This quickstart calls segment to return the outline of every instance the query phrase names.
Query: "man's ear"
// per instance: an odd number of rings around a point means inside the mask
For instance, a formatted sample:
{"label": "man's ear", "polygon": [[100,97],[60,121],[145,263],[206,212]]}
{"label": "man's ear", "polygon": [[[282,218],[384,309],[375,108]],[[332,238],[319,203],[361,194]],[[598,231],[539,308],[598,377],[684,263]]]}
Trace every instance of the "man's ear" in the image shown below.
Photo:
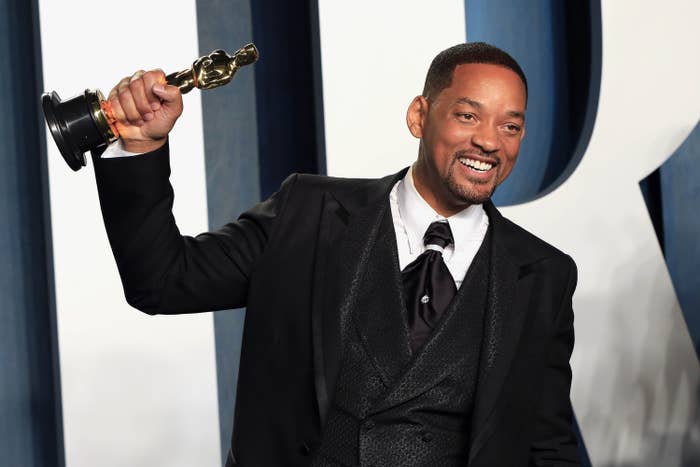
{"label": "man's ear", "polygon": [[424,124],[427,116],[428,108],[428,102],[424,96],[416,96],[408,107],[406,118],[408,128],[412,135],[417,138],[422,138],[423,134]]}

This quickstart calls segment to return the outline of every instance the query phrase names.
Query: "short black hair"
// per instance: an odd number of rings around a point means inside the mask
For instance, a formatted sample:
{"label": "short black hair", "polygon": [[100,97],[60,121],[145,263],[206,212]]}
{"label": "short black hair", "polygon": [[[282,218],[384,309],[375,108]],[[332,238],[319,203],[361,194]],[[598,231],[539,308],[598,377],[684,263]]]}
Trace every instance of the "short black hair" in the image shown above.
{"label": "short black hair", "polygon": [[514,58],[506,52],[499,48],[483,42],[472,42],[459,44],[442,51],[434,58],[428,70],[422,95],[427,98],[435,95],[451,85],[455,68],[459,65],[473,63],[498,65],[510,69],[518,75],[524,84],[527,98],[527,81],[523,70]]}

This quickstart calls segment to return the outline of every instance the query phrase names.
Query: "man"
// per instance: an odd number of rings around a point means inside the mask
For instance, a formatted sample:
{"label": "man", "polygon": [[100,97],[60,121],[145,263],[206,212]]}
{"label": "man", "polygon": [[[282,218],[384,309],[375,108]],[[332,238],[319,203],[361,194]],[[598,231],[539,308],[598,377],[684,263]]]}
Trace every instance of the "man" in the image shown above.
{"label": "man", "polygon": [[[169,179],[167,135],[182,111],[182,99],[175,87],[165,86],[162,71],[139,72],[117,84],[109,99],[120,126],[123,150],[142,156],[94,158],[105,223],[129,304],[147,313],[181,313],[247,307],[233,437],[227,465],[262,466],[291,465],[444,465],[448,466],[577,465],[577,444],[571,430],[569,358],[573,347],[572,297],[577,277],[572,259],[503,218],[488,199],[511,171],[524,133],[527,86],[523,71],[507,53],[484,43],[460,44],[440,53],[430,66],[423,94],[412,101],[406,114],[409,131],[420,140],[418,159],[412,167],[378,180],[353,180],[304,175],[291,175],[274,195],[219,230],[193,238],[180,236],[170,210],[174,198]],[[107,156],[125,155],[113,146]]]}

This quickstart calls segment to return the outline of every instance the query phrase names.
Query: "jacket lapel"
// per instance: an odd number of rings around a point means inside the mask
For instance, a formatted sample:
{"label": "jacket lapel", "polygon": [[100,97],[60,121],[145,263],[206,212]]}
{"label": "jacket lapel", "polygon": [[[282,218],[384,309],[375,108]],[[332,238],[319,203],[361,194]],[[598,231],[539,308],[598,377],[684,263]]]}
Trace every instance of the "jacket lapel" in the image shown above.
{"label": "jacket lapel", "polygon": [[400,372],[410,362],[411,356],[408,327],[403,298],[403,287],[400,274],[396,242],[388,201],[384,207],[377,234],[369,247],[368,259],[355,274],[358,285],[357,293],[353,297],[353,301],[347,304],[361,341],[364,345],[369,357],[376,368],[387,388],[393,383]]}
{"label": "jacket lapel", "polygon": [[[315,253],[314,280],[311,300],[312,308],[311,317],[314,365],[314,380],[321,424],[325,421],[338,373],[343,345],[342,338],[346,336],[349,326],[355,326],[352,316],[366,295],[367,287],[373,285],[364,280],[368,266],[383,263],[383,268],[390,268],[384,257],[381,262],[372,256],[375,252],[375,244],[381,229],[385,216],[389,223],[388,235],[394,235],[388,206],[389,192],[395,183],[404,176],[406,169],[396,174],[377,180],[360,182],[361,186],[345,193],[342,189],[324,192],[323,196],[318,239]],[[361,332],[369,348],[374,348],[378,336],[363,328]],[[395,251],[381,253],[396,255]],[[373,284],[376,288],[382,284]]]}
{"label": "jacket lapel", "polygon": [[330,290],[335,284],[327,279],[336,276],[339,265],[337,246],[347,225],[349,213],[330,193],[326,192],[323,195],[319,234],[316,249],[314,269],[314,282],[311,299],[312,309],[311,315],[314,368],[314,381],[321,424],[325,421],[333,388],[327,381],[335,381],[337,366],[332,363],[338,359],[339,348],[329,344],[340,340],[340,327],[331,323],[339,323],[340,317],[337,306],[333,306],[332,299],[337,297],[337,290]]}
{"label": "jacket lapel", "polygon": [[532,279],[521,259],[513,254],[515,245],[510,245],[510,227],[491,203],[487,202],[485,207],[493,229],[493,238],[487,310],[484,323],[484,329],[475,404],[472,420],[470,460],[475,456],[488,438],[496,424],[497,414],[496,405],[516,351],[527,312],[531,289],[529,285]]}

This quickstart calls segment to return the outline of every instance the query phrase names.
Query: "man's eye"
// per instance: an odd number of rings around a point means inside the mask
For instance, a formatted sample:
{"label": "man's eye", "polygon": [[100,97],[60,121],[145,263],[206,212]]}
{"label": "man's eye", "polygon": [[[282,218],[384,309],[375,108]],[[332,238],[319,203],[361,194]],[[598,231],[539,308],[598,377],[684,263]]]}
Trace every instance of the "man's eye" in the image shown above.
{"label": "man's eye", "polygon": [[457,113],[458,119],[465,121],[471,121],[475,120],[475,116],[473,114],[469,113],[459,113],[458,115]]}
{"label": "man's eye", "polygon": [[520,126],[513,124],[508,124],[504,126],[506,127],[505,128],[508,133],[515,134],[519,133],[521,130]]}

